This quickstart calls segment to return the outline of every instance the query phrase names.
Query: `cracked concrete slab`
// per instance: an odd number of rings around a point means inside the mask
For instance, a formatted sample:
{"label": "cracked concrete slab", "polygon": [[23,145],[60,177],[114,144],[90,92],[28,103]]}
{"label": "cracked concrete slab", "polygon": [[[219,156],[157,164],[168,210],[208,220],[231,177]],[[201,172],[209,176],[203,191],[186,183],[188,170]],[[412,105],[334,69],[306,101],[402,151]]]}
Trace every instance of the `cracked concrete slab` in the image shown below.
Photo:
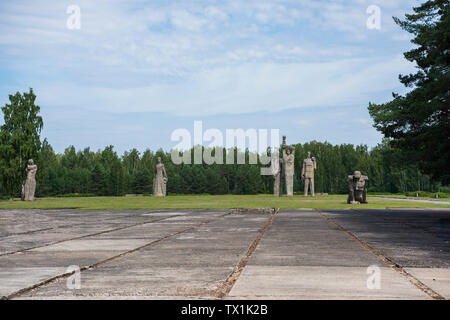
{"label": "cracked concrete slab", "polygon": [[103,264],[97,268],[81,272],[82,289],[78,290],[67,289],[64,282],[60,281],[30,292],[22,296],[23,298],[34,297],[38,298],[59,296],[88,297],[107,298],[113,296],[141,296],[145,297],[190,296],[196,296],[213,299],[217,297],[217,291],[246,253],[250,245],[270,216],[259,218],[243,214],[238,216],[224,215],[213,218],[208,223],[192,228],[169,239],[159,242]]}
{"label": "cracked concrete slab", "polygon": [[54,277],[65,272],[67,268],[43,267],[8,268],[0,267],[0,278],[1,282],[0,287],[0,296],[5,296],[20,290]]}
{"label": "cracked concrete slab", "polygon": [[436,292],[447,299],[450,299],[450,269],[444,268],[405,268],[406,271]]}
{"label": "cracked concrete slab", "polygon": [[[67,289],[65,278],[46,284],[15,297],[24,299],[217,299],[226,282],[246,256],[251,245],[260,235],[271,215],[250,213],[228,214],[231,210],[127,210],[16,209],[0,211],[0,252],[7,253],[0,256],[0,295],[6,296],[64,273],[69,265],[84,267],[95,266],[81,273],[81,290]],[[363,243],[403,268],[413,277],[444,297],[449,297],[450,243],[450,210],[443,209],[349,210],[320,210],[285,209],[279,212],[253,252],[226,299],[430,299],[429,295],[361,244]],[[381,290],[367,289],[367,268],[370,264],[381,267]],[[341,230],[338,226],[361,241],[357,241]]]}
{"label": "cracked concrete slab", "polygon": [[387,267],[380,268],[381,284],[379,289],[370,289],[367,285],[367,268],[359,267],[307,266],[259,266],[251,265],[246,268],[229,294],[229,298],[240,299],[269,299],[275,297],[279,299],[402,299],[432,299],[392,269]]}
{"label": "cracked concrete slab", "polygon": [[29,251],[36,252],[49,252],[62,251],[66,252],[81,251],[125,251],[134,249],[142,246],[149,243],[149,240],[143,239],[109,239],[105,240],[101,239],[81,239],[77,240],[72,240],[59,243],[47,246],[36,248]]}

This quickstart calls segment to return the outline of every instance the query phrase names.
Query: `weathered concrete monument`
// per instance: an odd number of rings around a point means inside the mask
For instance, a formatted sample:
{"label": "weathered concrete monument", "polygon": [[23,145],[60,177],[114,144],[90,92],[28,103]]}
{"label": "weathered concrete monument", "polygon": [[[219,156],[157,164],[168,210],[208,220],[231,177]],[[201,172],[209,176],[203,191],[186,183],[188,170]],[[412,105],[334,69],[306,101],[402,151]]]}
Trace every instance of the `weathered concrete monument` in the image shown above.
{"label": "weathered concrete monument", "polygon": [[161,160],[161,156],[160,158],[159,156],[157,160],[158,162],[155,167],[154,177],[153,182],[153,196],[158,197],[165,197],[166,195],[166,187],[168,179],[166,172],[165,167]]}
{"label": "weathered concrete monument", "polygon": [[367,185],[368,177],[363,175],[362,176],[360,171],[355,171],[353,175],[349,175],[348,178],[349,195],[347,201],[348,204],[352,204],[367,203]]}
{"label": "weathered concrete monument", "polygon": [[301,175],[303,180],[305,184],[304,189],[304,196],[306,197],[308,194],[308,189],[310,188],[311,195],[314,197],[315,196],[314,191],[314,171],[317,167],[315,156],[311,158],[311,152],[307,152],[307,157],[303,162],[302,171]]}
{"label": "weathered concrete monument", "polygon": [[282,194],[282,177],[283,171],[282,166],[283,168],[283,162],[282,162],[277,153],[277,156],[271,160],[271,172],[274,178],[274,187],[273,192],[274,196],[281,196]]}
{"label": "weathered concrete monument", "polygon": [[282,150],[283,156],[283,164],[282,168],[284,169],[284,175],[286,187],[286,190],[287,196],[293,196],[294,173],[294,167],[295,147],[286,145],[286,136],[283,136]]}
{"label": "weathered concrete monument", "polygon": [[22,200],[27,201],[31,201],[35,200],[34,194],[35,196],[36,182],[35,177],[37,170],[37,165],[35,165],[33,159],[29,159],[28,162],[26,170],[27,174],[27,177],[25,183],[23,187],[22,196]]}

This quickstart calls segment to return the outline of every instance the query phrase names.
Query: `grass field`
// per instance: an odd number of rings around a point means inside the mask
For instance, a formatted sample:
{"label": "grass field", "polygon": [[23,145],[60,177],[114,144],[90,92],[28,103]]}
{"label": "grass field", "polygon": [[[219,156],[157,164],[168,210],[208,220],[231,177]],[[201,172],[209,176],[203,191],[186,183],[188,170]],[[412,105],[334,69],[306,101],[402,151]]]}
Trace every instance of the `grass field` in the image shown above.
{"label": "grass field", "polygon": [[431,197],[425,197],[421,196],[417,197],[407,196],[403,194],[398,194],[374,193],[376,194],[371,194],[371,196],[387,197],[392,198],[397,198],[415,200],[435,200],[450,201],[450,198],[446,198],[442,197],[441,198]]}
{"label": "grass field", "polygon": [[88,209],[199,209],[212,208],[210,209],[223,208],[256,208],[260,207],[279,208],[385,208],[389,207],[420,208],[428,207],[441,208],[450,208],[450,204],[423,203],[410,201],[398,201],[386,199],[379,199],[369,198],[369,204],[361,205],[350,205],[346,204],[346,195],[317,196],[314,198],[297,195],[293,197],[275,197],[271,195],[178,195],[161,198],[156,198],[148,196],[134,197],[84,197],[62,198],[40,198],[33,202],[25,202],[18,200],[6,200],[0,201],[0,209],[21,208],[65,208]]}

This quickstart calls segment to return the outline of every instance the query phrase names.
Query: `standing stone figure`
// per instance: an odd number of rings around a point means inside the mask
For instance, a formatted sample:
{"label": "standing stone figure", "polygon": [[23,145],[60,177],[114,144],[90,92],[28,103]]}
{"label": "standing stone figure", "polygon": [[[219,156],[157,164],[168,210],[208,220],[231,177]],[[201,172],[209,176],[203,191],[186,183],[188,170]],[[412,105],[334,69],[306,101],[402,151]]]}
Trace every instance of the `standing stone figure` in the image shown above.
{"label": "standing stone figure", "polygon": [[317,167],[315,158],[313,156],[311,159],[311,152],[307,152],[307,158],[303,161],[302,174],[302,178],[305,182],[304,191],[305,198],[308,194],[308,189],[310,186],[310,191],[312,196],[314,197],[315,196],[314,191],[314,171]]}
{"label": "standing stone figure", "polygon": [[158,157],[157,161],[159,162],[155,165],[155,170],[153,182],[153,196],[160,197],[165,197],[166,195],[166,187],[168,179],[167,176],[164,164],[161,161],[161,157]]}
{"label": "standing stone figure", "polygon": [[23,200],[26,201],[31,201],[35,200],[34,193],[35,195],[36,183],[35,177],[37,170],[37,165],[35,165],[33,159],[29,159],[28,162],[27,169],[26,167],[27,177],[25,183],[23,187]]}
{"label": "standing stone figure", "polygon": [[294,172],[294,157],[295,147],[291,146],[287,146],[286,142],[286,138],[287,137],[283,136],[283,142],[282,146],[283,152],[283,164],[284,174],[286,186],[286,190],[287,196],[293,196],[293,192]]}
{"label": "standing stone figure", "polygon": [[348,204],[352,204],[367,203],[367,185],[368,177],[363,175],[362,176],[360,171],[355,171],[353,175],[349,175],[348,178],[349,195],[347,201]]}
{"label": "standing stone figure", "polygon": [[276,157],[271,160],[271,168],[272,174],[274,178],[274,196],[281,196],[282,194],[282,164],[282,160],[279,158],[278,151]]}

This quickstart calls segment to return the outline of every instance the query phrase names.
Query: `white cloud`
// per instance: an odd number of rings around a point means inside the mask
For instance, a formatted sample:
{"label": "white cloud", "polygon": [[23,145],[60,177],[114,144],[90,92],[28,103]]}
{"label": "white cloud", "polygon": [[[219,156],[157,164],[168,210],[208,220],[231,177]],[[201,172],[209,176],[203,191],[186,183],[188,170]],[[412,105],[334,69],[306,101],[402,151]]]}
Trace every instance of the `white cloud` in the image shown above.
{"label": "white cloud", "polygon": [[[62,104],[92,108],[107,112],[162,111],[173,113],[200,114],[242,113],[308,107],[337,106],[351,102],[369,100],[371,95],[398,86],[397,74],[410,70],[410,66],[402,59],[364,39],[368,31],[365,27],[366,8],[372,1],[359,0],[293,1],[288,0],[256,1],[233,0],[221,2],[152,2],[143,6],[142,1],[78,1],[81,9],[82,28],[78,31],[66,30],[66,2],[43,1],[27,1],[21,4],[6,2],[0,4],[0,26],[5,32],[0,33],[0,43],[9,67],[19,72],[32,71],[30,78],[44,74],[37,83],[28,84],[39,89],[45,103],[55,107]],[[397,12],[401,6],[399,0],[385,4],[374,0],[383,10]],[[302,30],[312,28],[310,38]],[[316,37],[314,30],[322,37]]]}
{"label": "white cloud", "polygon": [[[81,30],[67,30],[66,25],[68,1],[22,0],[18,1],[0,1],[0,69],[7,72],[0,77],[0,99],[7,99],[7,93],[34,87],[43,111],[57,136],[62,147],[70,139],[89,131],[83,143],[89,143],[99,129],[98,123],[102,122],[104,136],[97,139],[114,143],[120,138],[125,146],[129,145],[127,133],[136,121],[126,122],[124,112],[164,112],[169,125],[173,119],[210,116],[220,122],[230,113],[235,120],[249,113],[264,115],[267,111],[280,116],[279,123],[292,123],[301,127],[310,126],[308,132],[326,140],[330,123],[351,119],[348,124],[339,124],[339,129],[348,126],[353,140],[353,126],[368,127],[367,101],[378,102],[400,87],[397,74],[410,72],[412,68],[401,56],[408,38],[392,20],[392,16],[402,17],[418,1],[414,0],[242,0],[206,1],[78,0],[74,3],[81,7]],[[366,28],[366,8],[373,3],[382,9],[382,30],[374,32]],[[131,136],[154,136],[157,148],[161,141],[160,132],[152,132],[151,128],[162,123],[148,125],[142,123]],[[315,123],[312,110],[335,110],[326,115],[328,123]],[[296,112],[303,113],[299,120],[288,115]],[[61,138],[68,125],[73,129]],[[81,119],[92,117],[88,124]]]}
{"label": "white cloud", "polygon": [[206,16],[207,16],[220,21],[224,21],[228,20],[229,16],[223,11],[216,7],[212,6],[207,6],[209,7],[206,7],[204,11],[205,11]]}
{"label": "white cloud", "polygon": [[119,113],[126,112],[164,112],[180,115],[201,116],[223,114],[236,114],[265,111],[274,112],[295,108],[351,105],[360,103],[365,104],[370,100],[372,95],[381,91],[391,90],[399,85],[395,75],[405,73],[411,70],[411,66],[400,57],[395,57],[388,61],[354,60],[345,60],[334,62],[307,64],[294,63],[286,64],[264,63],[249,63],[231,67],[215,68],[199,72],[177,82],[161,83],[143,87],[114,88],[96,87],[82,87],[69,84],[37,87],[43,104],[56,107],[62,104],[87,107],[99,111]]}
{"label": "white cloud", "polygon": [[180,10],[176,10],[178,11],[174,11],[171,15],[171,21],[174,26],[181,29],[185,29],[189,31],[200,31],[203,26],[207,24],[207,20],[196,16],[186,11]]}

